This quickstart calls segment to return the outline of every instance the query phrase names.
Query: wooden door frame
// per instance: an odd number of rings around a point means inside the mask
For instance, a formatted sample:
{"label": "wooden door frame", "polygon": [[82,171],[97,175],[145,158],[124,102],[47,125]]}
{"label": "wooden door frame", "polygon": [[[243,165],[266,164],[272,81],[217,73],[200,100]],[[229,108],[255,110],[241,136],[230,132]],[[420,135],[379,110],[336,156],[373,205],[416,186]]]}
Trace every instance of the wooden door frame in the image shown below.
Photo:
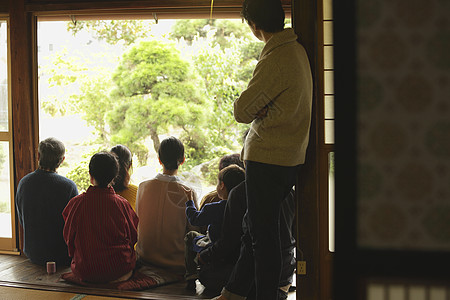
{"label": "wooden door frame", "polygon": [[305,163],[300,170],[296,187],[297,195],[297,246],[298,252],[297,261],[306,261],[306,275],[297,275],[297,300],[331,300],[332,286],[332,256],[328,250],[328,150],[324,145],[324,117],[323,96],[324,87],[323,68],[323,52],[322,48],[323,32],[320,25],[322,10],[322,5],[314,0],[300,0],[292,2],[293,20],[294,28],[307,52],[309,57],[314,83],[313,104],[310,139]]}
{"label": "wooden door frame", "polygon": [[[14,148],[15,188],[22,177],[35,169],[37,162],[36,150],[38,143],[37,75],[36,54],[36,11],[41,14],[46,12],[51,14],[60,11],[94,11],[114,8],[118,11],[122,9],[131,10],[148,9],[154,6],[161,6],[161,1],[135,1],[131,7],[129,2],[120,1],[100,2],[95,1],[79,3],[75,1],[56,1],[52,4],[48,1],[30,0],[10,0],[9,11],[11,22],[11,49],[13,49],[11,57],[11,78]],[[320,82],[318,58],[317,18],[318,8],[315,0],[291,0],[292,23],[308,53],[315,82],[312,123],[309,145],[305,164],[299,173],[297,185],[297,245],[307,263],[307,275],[298,275],[297,280],[297,299],[319,299],[330,286],[322,286],[321,276],[327,269],[321,254],[322,245],[319,240],[323,222],[320,216],[320,192],[321,174],[327,173],[322,162],[323,158],[319,153],[320,136],[318,134],[322,128],[321,120],[322,104],[318,100],[318,86]],[[200,10],[209,9],[210,1],[203,0],[188,2]],[[222,6],[224,10],[240,1],[215,1],[215,6]],[[166,7],[170,4],[182,3],[182,1],[165,1]]]}

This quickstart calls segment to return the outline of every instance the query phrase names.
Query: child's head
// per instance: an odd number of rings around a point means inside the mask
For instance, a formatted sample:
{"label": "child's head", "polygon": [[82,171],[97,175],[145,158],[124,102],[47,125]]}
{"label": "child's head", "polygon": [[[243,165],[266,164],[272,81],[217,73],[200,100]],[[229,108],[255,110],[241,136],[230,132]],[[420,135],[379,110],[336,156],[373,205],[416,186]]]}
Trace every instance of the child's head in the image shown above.
{"label": "child's head", "polygon": [[242,168],[244,168],[243,162],[241,161],[239,153],[236,153],[232,154],[226,155],[221,158],[219,162],[219,171],[228,166],[234,164],[239,166]]}
{"label": "child's head", "polygon": [[117,158],[112,154],[108,152],[100,152],[93,155],[90,161],[89,166],[89,172],[92,178],[96,180],[97,186],[105,188],[110,184],[117,175],[119,168]]}
{"label": "child's head", "polygon": [[284,26],[285,14],[280,0],[244,0],[242,9],[241,13],[242,17],[246,20],[249,25],[254,25],[258,29],[264,30],[266,32],[275,33],[283,30]]}
{"label": "child's head", "polygon": [[218,176],[218,180],[217,191],[219,198],[223,200],[228,198],[228,193],[236,186],[245,180],[245,173],[244,169],[234,164],[233,164],[226,167],[219,172]]}
{"label": "child's head", "polygon": [[184,155],[184,147],[181,141],[175,137],[172,136],[163,140],[160,145],[158,152],[159,159],[164,168],[171,171],[177,170],[179,166],[183,163],[185,158]]}

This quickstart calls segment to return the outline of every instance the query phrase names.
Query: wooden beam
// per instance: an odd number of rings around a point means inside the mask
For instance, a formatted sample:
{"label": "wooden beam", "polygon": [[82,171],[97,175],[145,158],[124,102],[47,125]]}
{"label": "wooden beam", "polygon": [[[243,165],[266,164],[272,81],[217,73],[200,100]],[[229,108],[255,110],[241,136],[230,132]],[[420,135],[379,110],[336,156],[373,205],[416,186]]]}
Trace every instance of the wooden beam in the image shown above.
{"label": "wooden beam", "polygon": [[[152,0],[130,1],[82,1],[84,2],[69,0],[57,0],[49,1],[27,0],[26,10],[34,12],[43,11],[56,11],[67,10],[76,11],[104,9],[108,10],[145,9],[199,9],[210,10],[212,2],[215,9],[232,8],[240,11],[243,0],[216,0],[213,2],[210,0]],[[282,0],[282,5],[289,9],[291,0]]]}

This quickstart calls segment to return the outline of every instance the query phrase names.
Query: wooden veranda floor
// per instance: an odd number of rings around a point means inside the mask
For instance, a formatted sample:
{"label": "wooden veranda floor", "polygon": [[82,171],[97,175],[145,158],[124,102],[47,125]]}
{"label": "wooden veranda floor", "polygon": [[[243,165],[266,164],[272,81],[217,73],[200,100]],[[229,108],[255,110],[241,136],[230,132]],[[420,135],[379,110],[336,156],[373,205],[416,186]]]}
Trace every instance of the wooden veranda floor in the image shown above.
{"label": "wooden veranda floor", "polygon": [[[50,300],[59,299],[82,300],[101,300],[110,298],[123,299],[156,299],[160,300],[183,299],[210,299],[216,295],[209,295],[204,293],[204,288],[197,280],[197,288],[195,292],[186,290],[184,282],[170,284],[143,291],[124,291],[83,287],[70,284],[59,279],[61,274],[70,271],[70,267],[64,268],[58,268],[56,274],[48,275],[45,268],[31,263],[25,256],[5,255],[0,254],[0,299],[17,300],[15,299]],[[288,300],[294,300],[297,294],[293,291],[289,296]]]}
{"label": "wooden veranda floor", "polygon": [[[197,292],[191,292],[185,289],[185,283],[180,283],[170,284],[143,291],[120,291],[116,290],[82,287],[70,284],[60,280],[60,274],[70,271],[70,267],[64,268],[58,268],[56,274],[48,275],[45,268],[32,264],[25,256],[4,255],[0,255],[0,298],[5,299],[104,299],[105,296],[109,297],[125,299],[208,299],[215,295],[203,295],[204,287],[197,282]],[[86,295],[94,295],[102,297],[86,297]],[[12,295],[18,295],[17,297]]]}

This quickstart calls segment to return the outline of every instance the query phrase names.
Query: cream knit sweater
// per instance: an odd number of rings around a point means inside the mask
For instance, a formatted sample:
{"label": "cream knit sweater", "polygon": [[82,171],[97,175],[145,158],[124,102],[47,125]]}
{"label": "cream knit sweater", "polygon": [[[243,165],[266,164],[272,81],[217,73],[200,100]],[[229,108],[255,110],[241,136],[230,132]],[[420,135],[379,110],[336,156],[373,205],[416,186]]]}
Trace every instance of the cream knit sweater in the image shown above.
{"label": "cream knit sweater", "polygon": [[185,273],[185,244],[184,239],[187,232],[199,229],[189,224],[185,213],[186,208],[185,201],[192,200],[197,204],[196,195],[193,189],[182,183],[177,176],[158,174],[155,178],[140,183],[138,190],[136,204],[136,212],[139,218],[138,233],[138,241],[136,245],[136,250],[138,257],[148,263],[164,268],[169,271],[182,275]]}
{"label": "cream knit sweater", "polygon": [[[310,128],[313,85],[309,61],[305,49],[296,41],[297,36],[293,30],[289,28],[273,35],[267,42],[262,51],[251,80],[247,88],[234,103],[234,116],[237,122],[244,123],[252,123],[246,139],[242,155],[243,159],[270,164],[285,166],[293,166],[304,163]],[[256,113],[268,105],[268,113],[263,119],[257,118]]]}

